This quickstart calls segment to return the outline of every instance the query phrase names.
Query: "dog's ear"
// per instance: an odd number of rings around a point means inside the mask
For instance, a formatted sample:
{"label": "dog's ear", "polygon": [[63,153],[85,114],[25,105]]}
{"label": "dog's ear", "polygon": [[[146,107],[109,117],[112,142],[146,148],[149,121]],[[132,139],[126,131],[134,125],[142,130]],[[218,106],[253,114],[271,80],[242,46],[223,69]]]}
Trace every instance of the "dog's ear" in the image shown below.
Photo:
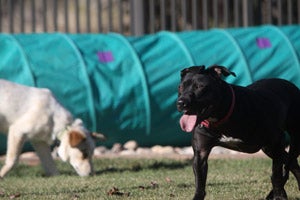
{"label": "dog's ear", "polygon": [[225,67],[223,66],[214,65],[209,67],[208,67],[207,71],[208,69],[208,71],[213,73],[215,74],[219,77],[223,76],[222,75],[226,77],[230,75],[234,75],[232,76],[236,77],[236,74],[235,73],[230,71]]}
{"label": "dog's ear", "polygon": [[183,69],[181,72],[181,79],[183,79],[186,74],[190,72],[197,73],[203,73],[203,72],[205,68],[205,66],[203,65],[201,66],[192,66],[188,68]]}
{"label": "dog's ear", "polygon": [[71,131],[69,134],[69,138],[70,146],[73,148],[80,144],[80,143],[86,139],[86,136],[76,131]]}
{"label": "dog's ear", "polygon": [[188,72],[189,68],[184,68],[186,69],[181,70],[180,75],[181,75],[181,79],[183,79],[183,78]]}
{"label": "dog's ear", "polygon": [[91,135],[94,140],[105,141],[107,139],[106,136],[101,133],[100,133],[95,132],[91,133]]}

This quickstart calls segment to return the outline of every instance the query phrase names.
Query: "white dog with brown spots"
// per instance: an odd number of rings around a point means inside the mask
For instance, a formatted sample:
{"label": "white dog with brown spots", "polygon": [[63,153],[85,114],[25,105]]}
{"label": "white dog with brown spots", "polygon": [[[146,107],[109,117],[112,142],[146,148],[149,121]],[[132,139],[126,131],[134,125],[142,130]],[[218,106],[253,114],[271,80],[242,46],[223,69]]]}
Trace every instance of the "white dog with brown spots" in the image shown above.
{"label": "white dog with brown spots", "polygon": [[95,145],[93,135],[104,140],[103,134],[93,134],[84,127],[83,122],[79,119],[74,120],[70,112],[59,103],[48,89],[35,88],[21,85],[4,80],[0,80],[0,133],[7,133],[7,148],[5,164],[0,171],[0,178],[3,177],[16,165],[24,143],[27,139],[30,141],[41,161],[42,166],[47,176],[57,175],[58,172],[51,154],[50,146],[55,140],[59,140],[60,144],[58,148],[58,154],[61,159],[69,162],[80,176],[87,176],[93,173],[92,155]]}

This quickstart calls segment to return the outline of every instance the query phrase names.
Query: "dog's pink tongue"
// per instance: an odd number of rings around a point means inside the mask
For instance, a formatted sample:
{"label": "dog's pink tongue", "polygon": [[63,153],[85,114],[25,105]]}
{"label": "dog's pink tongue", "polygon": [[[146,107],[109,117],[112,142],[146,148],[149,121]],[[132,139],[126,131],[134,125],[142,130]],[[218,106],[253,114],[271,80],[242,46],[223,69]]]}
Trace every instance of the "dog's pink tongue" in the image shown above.
{"label": "dog's pink tongue", "polygon": [[186,132],[190,132],[194,129],[197,118],[197,116],[195,115],[183,115],[180,119],[180,125],[182,130]]}

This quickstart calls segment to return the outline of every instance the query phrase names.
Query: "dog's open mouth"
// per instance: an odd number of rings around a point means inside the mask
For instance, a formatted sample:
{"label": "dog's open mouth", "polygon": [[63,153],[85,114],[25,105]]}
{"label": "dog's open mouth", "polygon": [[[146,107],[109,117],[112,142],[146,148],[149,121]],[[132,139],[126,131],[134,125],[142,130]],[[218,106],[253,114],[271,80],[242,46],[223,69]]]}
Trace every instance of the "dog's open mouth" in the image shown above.
{"label": "dog's open mouth", "polygon": [[209,117],[210,109],[211,111],[211,106],[207,106],[202,109],[200,113],[194,114],[195,113],[190,113],[187,111],[186,110],[180,119],[180,125],[182,130],[186,132],[192,132],[196,125],[200,123],[200,122]]}
{"label": "dog's open mouth", "polygon": [[197,120],[197,115],[191,115],[183,114],[183,115],[180,119],[180,125],[182,130],[186,132],[191,132],[194,128],[196,124]]}

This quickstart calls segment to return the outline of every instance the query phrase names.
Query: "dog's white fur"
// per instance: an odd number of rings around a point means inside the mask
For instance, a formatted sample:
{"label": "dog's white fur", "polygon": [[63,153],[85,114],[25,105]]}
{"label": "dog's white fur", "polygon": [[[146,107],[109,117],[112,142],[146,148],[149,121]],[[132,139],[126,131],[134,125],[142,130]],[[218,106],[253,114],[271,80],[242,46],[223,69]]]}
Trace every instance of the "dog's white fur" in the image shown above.
{"label": "dog's white fur", "polygon": [[50,90],[25,86],[14,83],[4,80],[0,80],[0,132],[8,134],[7,148],[5,164],[0,171],[0,177],[3,177],[16,165],[24,143],[28,138],[40,159],[46,174],[49,176],[58,174],[55,164],[51,155],[50,146],[57,138],[60,142],[58,149],[58,156],[64,161],[69,161],[76,171],[81,176],[86,176],[93,173],[92,157],[93,151],[95,145],[91,134],[84,126],[80,119],[73,120],[71,113],[67,110],[55,99]]}

